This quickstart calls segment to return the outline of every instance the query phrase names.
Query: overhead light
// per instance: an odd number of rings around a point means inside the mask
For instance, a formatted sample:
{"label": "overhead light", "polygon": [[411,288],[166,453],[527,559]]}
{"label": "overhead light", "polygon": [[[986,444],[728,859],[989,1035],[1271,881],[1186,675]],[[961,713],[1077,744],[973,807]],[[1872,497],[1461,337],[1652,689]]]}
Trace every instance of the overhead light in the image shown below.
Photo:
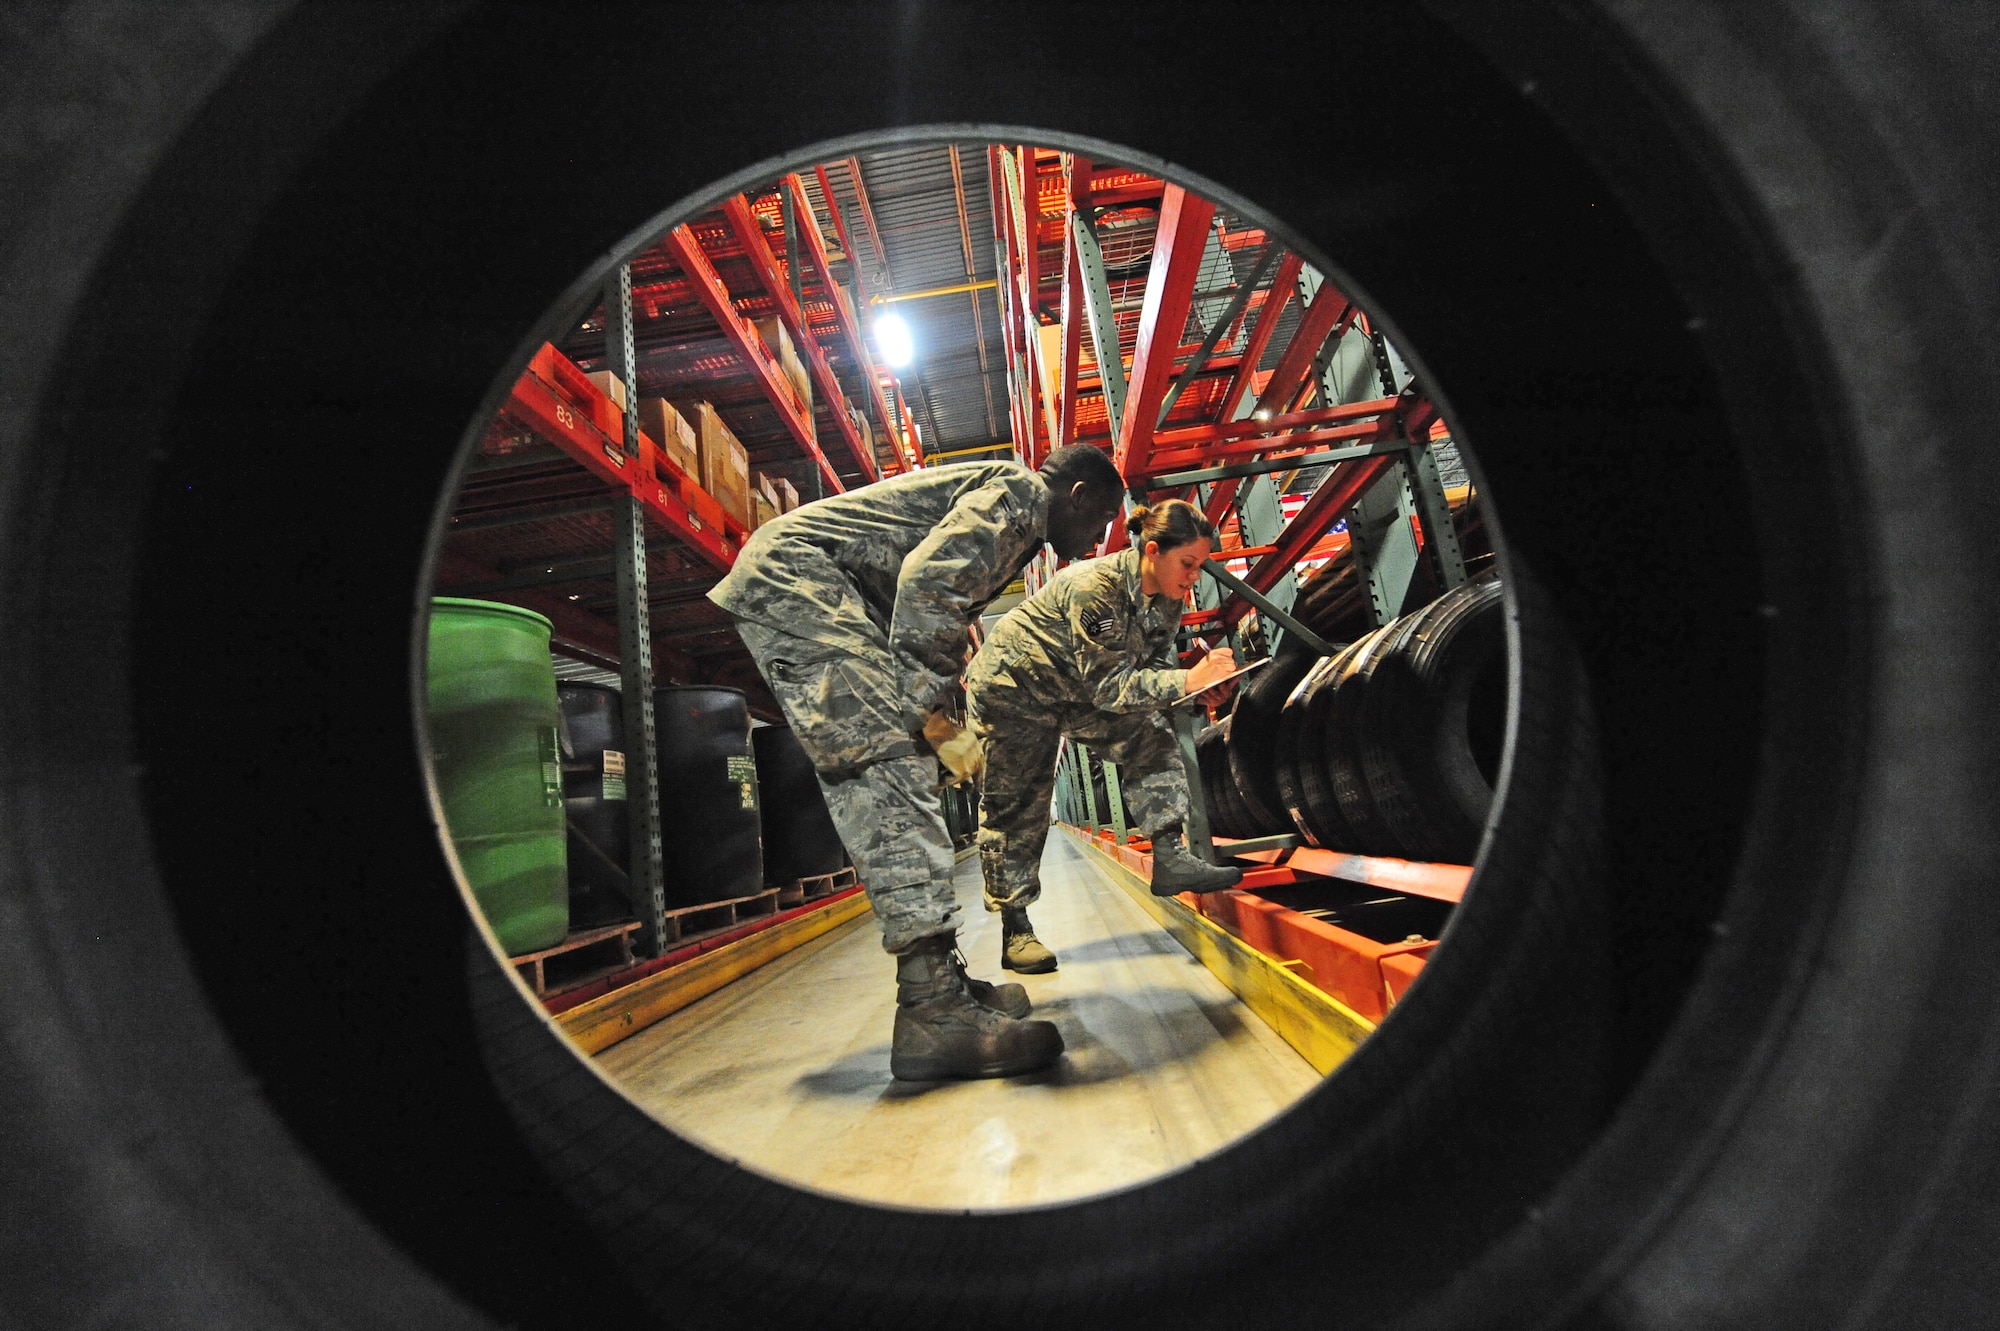
{"label": "overhead light", "polygon": [[914,359],[914,344],[908,324],[897,313],[889,312],[877,317],[874,322],[876,341],[886,364],[897,369],[907,365]]}
{"label": "overhead light", "polygon": [[1261,409],[1254,412],[1254,418],[1260,421],[1270,420],[1272,413],[1269,409]]}

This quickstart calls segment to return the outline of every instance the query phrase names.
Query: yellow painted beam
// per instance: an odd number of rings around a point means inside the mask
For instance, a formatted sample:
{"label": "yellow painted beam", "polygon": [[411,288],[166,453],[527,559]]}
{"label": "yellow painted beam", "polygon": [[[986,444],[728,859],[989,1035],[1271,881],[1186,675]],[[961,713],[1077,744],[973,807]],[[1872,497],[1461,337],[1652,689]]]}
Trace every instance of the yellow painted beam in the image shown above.
{"label": "yellow painted beam", "polygon": [[1013,447],[1012,441],[1002,440],[987,444],[943,452],[929,453],[926,458],[926,462],[934,462],[978,454],[984,454],[1002,451],[1011,451]]}
{"label": "yellow painted beam", "polygon": [[945,295],[997,288],[996,280],[984,280],[936,287],[902,294],[878,294],[871,297],[871,304],[890,304]]}
{"label": "yellow painted beam", "polygon": [[1177,899],[1154,897],[1146,882],[1087,838],[1066,827],[1062,828],[1154,918],[1312,1066],[1324,1075],[1339,1065],[1376,1027],[1341,1002],[1291,973],[1286,964],[1256,950]]}
{"label": "yellow painted beam", "polygon": [[552,1018],[556,1026],[586,1053],[596,1054],[782,955],[869,912],[866,893],[856,893],[825,908],[789,920],[593,999]]}

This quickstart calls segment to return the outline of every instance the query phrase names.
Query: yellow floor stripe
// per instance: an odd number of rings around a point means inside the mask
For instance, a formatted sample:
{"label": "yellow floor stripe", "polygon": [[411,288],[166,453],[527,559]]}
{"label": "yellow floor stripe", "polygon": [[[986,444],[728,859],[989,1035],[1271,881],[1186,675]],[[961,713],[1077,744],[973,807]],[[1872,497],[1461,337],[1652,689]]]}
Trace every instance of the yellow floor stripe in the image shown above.
{"label": "yellow floor stripe", "polygon": [[1374,1030],[1374,1025],[1331,996],[1298,978],[1282,963],[1259,952],[1175,898],[1153,897],[1144,881],[1085,837],[1064,827],[1073,840],[1175,938],[1320,1073],[1328,1073]]}
{"label": "yellow floor stripe", "polygon": [[582,1004],[553,1018],[557,1027],[586,1052],[594,1054],[655,1023],[776,958],[870,911],[866,894],[858,892],[830,906],[779,924]]}

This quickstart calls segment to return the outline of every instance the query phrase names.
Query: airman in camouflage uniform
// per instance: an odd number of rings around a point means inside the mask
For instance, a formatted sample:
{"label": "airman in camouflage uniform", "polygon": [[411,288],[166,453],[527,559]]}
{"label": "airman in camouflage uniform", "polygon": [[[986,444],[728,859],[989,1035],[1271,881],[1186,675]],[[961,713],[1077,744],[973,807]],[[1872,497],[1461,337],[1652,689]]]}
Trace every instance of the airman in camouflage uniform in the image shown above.
{"label": "airman in camouflage uniform", "polygon": [[[959,989],[931,963],[953,954],[960,919],[951,879],[955,860],[939,802],[937,761],[922,737],[925,718],[962,669],[969,625],[1047,540],[1080,545],[1093,515],[1099,534],[1116,507],[1116,473],[1095,449],[1096,463],[1062,450],[1038,474],[1010,461],[925,468],[799,507],[757,530],[709,598],[730,613],[817,772],[829,809],[883,929],[885,949],[898,955],[901,998],[892,1064],[898,1077],[1007,1075],[1052,1061],[1062,1048],[1053,1026],[963,1012],[963,992],[1019,1017],[1029,1010],[1019,985],[987,986],[968,979],[955,961]],[[927,1003],[929,1028],[906,1039],[906,1010]],[[965,1028],[938,1034],[938,1021]]]}
{"label": "airman in camouflage uniform", "polygon": [[1172,597],[1144,593],[1139,551],[1130,547],[1115,555],[1069,566],[997,623],[966,673],[969,725],[986,752],[978,840],[983,868],[985,905],[1006,921],[1004,965],[1030,973],[1055,969],[1055,957],[1034,938],[1024,912],[1040,895],[1039,867],[1048,833],[1058,747],[1064,736],[1119,765],[1120,787],[1131,824],[1154,842],[1156,867],[1164,860],[1193,880],[1175,890],[1208,889],[1205,869],[1223,886],[1241,875],[1195,862],[1182,867],[1181,829],[1189,808],[1189,781],[1166,709],[1186,694],[1190,672],[1180,668],[1175,642],[1184,605]]}

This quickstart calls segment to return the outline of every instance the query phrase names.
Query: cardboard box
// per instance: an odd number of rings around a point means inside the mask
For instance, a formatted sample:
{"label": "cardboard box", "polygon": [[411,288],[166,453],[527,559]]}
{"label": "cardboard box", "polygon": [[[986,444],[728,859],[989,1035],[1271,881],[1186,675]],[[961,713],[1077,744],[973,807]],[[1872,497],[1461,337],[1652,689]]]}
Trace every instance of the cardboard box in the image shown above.
{"label": "cardboard box", "polygon": [[772,477],[760,472],[752,475],[753,488],[752,501],[756,528],[783,512]]}
{"label": "cardboard box", "polygon": [[779,318],[773,316],[753,321],[759,333],[777,361],[782,374],[792,387],[796,404],[810,427],[812,423],[813,403],[810,377],[785,327]]}
{"label": "cardboard box", "polygon": [[626,387],[618,376],[609,371],[591,372],[588,377],[597,388],[616,405],[621,412],[626,408]]}
{"label": "cardboard box", "polygon": [[664,398],[641,399],[639,411],[641,429],[685,474],[699,482],[702,475],[698,442],[695,430],[685,418]]}
{"label": "cardboard box", "polygon": [[789,512],[798,507],[800,502],[798,491],[787,478],[773,478],[772,484],[776,492],[780,512]]}
{"label": "cardboard box", "polygon": [[766,346],[781,364],[795,358],[795,349],[782,320],[775,315],[751,320]]}
{"label": "cardboard box", "polygon": [[747,529],[753,520],[752,497],[747,452],[708,402],[696,401],[680,404],[679,411],[693,428],[699,453],[701,485],[723,509]]}
{"label": "cardboard box", "polygon": [[795,358],[788,376],[798,396],[802,412],[809,426],[815,426],[812,385],[809,374],[801,362]]}

